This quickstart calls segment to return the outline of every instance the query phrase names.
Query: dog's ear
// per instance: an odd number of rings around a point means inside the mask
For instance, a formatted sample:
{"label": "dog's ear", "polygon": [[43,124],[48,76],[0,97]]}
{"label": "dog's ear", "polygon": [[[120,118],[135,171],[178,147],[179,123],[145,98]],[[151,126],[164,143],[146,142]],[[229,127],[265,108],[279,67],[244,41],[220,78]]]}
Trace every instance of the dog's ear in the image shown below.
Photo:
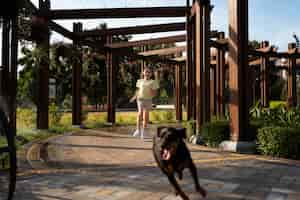
{"label": "dog's ear", "polygon": [[186,137],[186,128],[178,128],[176,129],[179,136],[180,137],[184,139],[186,139],[187,135]]}
{"label": "dog's ear", "polygon": [[167,128],[163,126],[161,126],[157,128],[157,137],[161,137],[163,135],[161,133],[164,128]]}

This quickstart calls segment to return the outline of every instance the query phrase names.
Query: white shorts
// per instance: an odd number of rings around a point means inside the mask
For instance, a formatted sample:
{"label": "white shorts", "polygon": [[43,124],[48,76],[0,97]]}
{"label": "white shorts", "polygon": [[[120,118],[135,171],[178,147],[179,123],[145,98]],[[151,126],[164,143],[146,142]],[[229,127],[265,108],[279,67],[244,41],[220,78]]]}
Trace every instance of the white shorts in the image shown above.
{"label": "white shorts", "polygon": [[152,108],[152,99],[137,99],[138,112],[139,111],[143,110],[141,109],[146,110],[151,110]]}

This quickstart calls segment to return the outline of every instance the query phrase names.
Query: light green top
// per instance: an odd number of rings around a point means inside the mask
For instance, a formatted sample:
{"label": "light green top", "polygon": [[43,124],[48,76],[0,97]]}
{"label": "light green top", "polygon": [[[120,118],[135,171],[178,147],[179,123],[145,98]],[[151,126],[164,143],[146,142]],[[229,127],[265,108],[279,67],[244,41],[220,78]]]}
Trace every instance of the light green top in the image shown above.
{"label": "light green top", "polygon": [[157,80],[151,80],[153,79],[147,80],[143,79],[139,79],[136,84],[137,89],[138,87],[137,98],[140,99],[152,99],[153,97],[153,92],[152,94],[151,90],[157,90],[159,88],[159,84]]}

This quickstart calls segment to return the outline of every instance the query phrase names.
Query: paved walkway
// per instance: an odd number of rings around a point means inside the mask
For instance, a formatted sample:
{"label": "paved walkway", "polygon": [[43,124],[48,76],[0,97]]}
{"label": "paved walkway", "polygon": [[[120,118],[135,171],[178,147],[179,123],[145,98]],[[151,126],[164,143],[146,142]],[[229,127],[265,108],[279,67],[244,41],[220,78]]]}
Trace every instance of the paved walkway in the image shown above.
{"label": "paved walkway", "polygon": [[[28,162],[33,169],[23,167],[19,170],[15,200],[136,200],[179,200],[180,198],[175,196],[166,178],[155,165],[151,150],[152,142],[150,138],[143,141],[130,135],[127,130],[114,132],[114,130],[83,130],[83,131],[53,138],[43,144],[34,144],[28,150],[26,156]],[[200,182],[208,192],[208,200],[293,200],[300,199],[300,164],[294,161],[284,160],[275,160],[265,157],[221,152],[217,150],[194,145],[189,145],[194,160],[197,166]],[[194,185],[187,169],[185,170],[183,180],[179,182],[192,200],[201,199],[198,194],[194,192]]]}

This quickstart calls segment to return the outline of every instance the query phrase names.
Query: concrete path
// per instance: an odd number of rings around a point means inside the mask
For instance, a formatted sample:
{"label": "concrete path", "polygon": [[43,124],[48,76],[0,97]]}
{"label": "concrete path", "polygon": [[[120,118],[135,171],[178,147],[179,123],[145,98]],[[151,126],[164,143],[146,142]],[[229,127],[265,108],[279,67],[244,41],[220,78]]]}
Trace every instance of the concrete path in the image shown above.
{"label": "concrete path", "polygon": [[[24,155],[31,167],[22,165],[19,170],[15,200],[147,200],[177,200],[182,199],[175,196],[166,178],[155,165],[151,149],[152,145],[151,132],[148,139],[143,140],[131,136],[131,130],[108,130],[87,130],[53,138],[46,142],[33,144]],[[194,160],[197,166],[200,183],[208,192],[207,200],[300,200],[300,163],[295,161],[275,159],[259,156],[221,152],[217,150],[194,145],[189,145]],[[188,170],[185,170],[183,180],[179,182],[191,200],[202,199],[194,190],[194,186]]]}

